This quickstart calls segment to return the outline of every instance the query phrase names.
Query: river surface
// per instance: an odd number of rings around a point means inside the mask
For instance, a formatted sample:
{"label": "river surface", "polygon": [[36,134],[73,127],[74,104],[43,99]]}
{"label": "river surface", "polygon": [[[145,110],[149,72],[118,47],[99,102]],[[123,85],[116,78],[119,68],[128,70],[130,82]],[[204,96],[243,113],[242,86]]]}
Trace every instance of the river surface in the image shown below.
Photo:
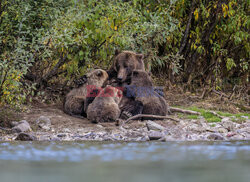
{"label": "river surface", "polygon": [[84,182],[100,181],[105,182],[200,182],[250,182],[250,141],[235,141],[233,142],[154,142],[132,143],[124,143],[74,142],[6,142],[0,143],[0,182],[6,182],[71,182],[75,181]]}

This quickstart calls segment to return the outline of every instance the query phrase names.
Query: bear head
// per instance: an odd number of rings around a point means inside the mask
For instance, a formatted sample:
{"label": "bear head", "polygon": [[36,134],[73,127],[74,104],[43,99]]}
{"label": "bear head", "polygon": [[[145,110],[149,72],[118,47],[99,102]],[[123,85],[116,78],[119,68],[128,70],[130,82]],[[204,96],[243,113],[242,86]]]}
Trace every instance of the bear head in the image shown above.
{"label": "bear head", "polygon": [[116,51],[114,61],[113,67],[117,74],[117,80],[120,82],[125,82],[131,75],[134,70],[141,70],[145,71],[144,63],[143,58],[143,54],[138,54],[134,52],[130,51],[121,51],[123,52]]}
{"label": "bear head", "polygon": [[129,85],[139,86],[152,87],[153,85],[150,75],[145,71],[139,70],[135,70],[132,72],[131,79],[131,84]]}
{"label": "bear head", "polygon": [[108,73],[105,71],[101,69],[96,69],[90,72],[85,75],[84,75],[77,80],[74,81],[74,82],[77,87],[81,87],[83,85],[92,85],[98,87],[102,87],[104,85],[108,78]]}

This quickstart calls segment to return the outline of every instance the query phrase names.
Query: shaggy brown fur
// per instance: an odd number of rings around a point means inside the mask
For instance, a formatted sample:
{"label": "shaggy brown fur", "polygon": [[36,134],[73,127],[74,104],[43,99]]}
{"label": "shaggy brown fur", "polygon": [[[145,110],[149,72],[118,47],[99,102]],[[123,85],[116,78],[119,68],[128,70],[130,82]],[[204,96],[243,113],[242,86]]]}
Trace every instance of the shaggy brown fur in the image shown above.
{"label": "shaggy brown fur", "polygon": [[116,79],[120,82],[125,82],[134,70],[141,70],[145,71],[143,56],[143,54],[138,54],[134,52],[130,51],[121,51],[123,52],[116,51],[115,53],[115,57],[112,66],[108,72],[109,76],[109,80]]}
{"label": "shaggy brown fur", "polygon": [[94,101],[88,106],[87,113],[87,118],[91,121],[96,123],[103,122],[110,122],[115,121],[119,118],[120,114],[120,110],[118,105],[121,100],[122,96],[122,91],[118,89],[111,86],[108,86],[101,90],[97,97],[95,97]]}
{"label": "shaggy brown fur", "polygon": [[85,116],[86,118],[86,112],[84,111],[84,107],[86,108],[86,106],[84,106],[86,98],[86,97],[88,93],[87,87],[88,85],[92,85],[98,87],[102,87],[108,78],[108,76],[107,72],[101,69],[97,69],[92,71],[82,78],[84,78],[82,83],[82,80],[81,83],[78,88],[75,88],[69,92],[66,96],[63,107],[65,113],[66,113],[73,116]]}
{"label": "shaggy brown fur", "polygon": [[133,96],[134,96],[136,101],[140,101],[143,105],[143,107],[142,114],[146,114],[159,115],[165,116],[166,115],[168,110],[168,106],[166,100],[154,90],[154,87],[151,79],[147,72],[139,70],[135,70],[137,71],[133,71],[131,78],[131,82],[130,86],[134,87]]}

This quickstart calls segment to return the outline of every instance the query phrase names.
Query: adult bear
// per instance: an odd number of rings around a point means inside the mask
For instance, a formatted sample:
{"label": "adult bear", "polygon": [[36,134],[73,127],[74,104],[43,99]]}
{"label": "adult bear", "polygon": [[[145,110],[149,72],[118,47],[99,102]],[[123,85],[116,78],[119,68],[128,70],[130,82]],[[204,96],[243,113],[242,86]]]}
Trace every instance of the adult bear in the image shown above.
{"label": "adult bear", "polygon": [[[120,52],[117,50],[116,49],[113,64],[109,71],[108,72],[109,76],[109,80],[110,80],[112,85],[113,85],[112,82],[116,82],[121,83],[127,82],[129,78],[134,70],[140,70],[145,71],[145,69],[143,57],[144,57],[143,54],[138,54],[134,52],[130,51],[124,51]],[[119,85],[115,85],[113,86],[117,86]]]}

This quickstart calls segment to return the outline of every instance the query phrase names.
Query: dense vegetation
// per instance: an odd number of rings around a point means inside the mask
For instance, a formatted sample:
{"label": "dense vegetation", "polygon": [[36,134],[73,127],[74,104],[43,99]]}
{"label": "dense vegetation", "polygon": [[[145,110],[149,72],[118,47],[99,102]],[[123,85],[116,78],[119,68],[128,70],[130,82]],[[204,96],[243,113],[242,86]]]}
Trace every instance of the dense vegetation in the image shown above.
{"label": "dense vegetation", "polygon": [[34,95],[40,94],[39,90],[55,85],[63,87],[71,84],[76,77],[84,74],[88,69],[99,67],[106,69],[110,66],[115,49],[136,51],[144,54],[146,67],[155,75],[160,75],[172,83],[177,83],[191,90],[198,88],[206,88],[223,91],[237,89],[242,92],[246,91],[249,77],[249,1],[239,0],[217,0],[213,1],[205,0],[126,0],[120,1],[102,0],[98,1],[87,0],[0,0],[0,105],[8,104],[17,106],[28,101]]}

